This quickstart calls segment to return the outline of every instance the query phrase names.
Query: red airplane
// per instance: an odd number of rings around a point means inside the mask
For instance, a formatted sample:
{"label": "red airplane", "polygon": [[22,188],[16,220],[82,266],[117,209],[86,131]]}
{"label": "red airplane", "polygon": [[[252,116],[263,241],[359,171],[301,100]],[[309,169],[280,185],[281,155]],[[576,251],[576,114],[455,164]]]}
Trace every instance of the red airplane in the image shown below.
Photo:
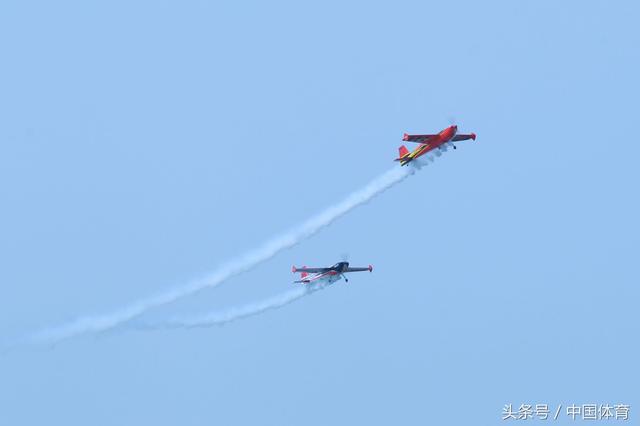
{"label": "red airplane", "polygon": [[[367,271],[371,272],[373,268],[370,264],[368,267],[349,267],[349,262],[343,261],[344,262],[339,262],[330,267],[322,268],[307,268],[306,266],[301,268],[292,267],[292,273],[301,273],[301,279],[293,282],[296,283],[302,283],[307,284],[322,281],[330,284],[344,278],[347,283],[349,281],[343,273]],[[309,274],[315,274],[310,276]]]}
{"label": "red airplane", "polygon": [[476,133],[466,134],[457,134],[457,126],[453,125],[436,134],[414,135],[404,134],[402,141],[415,142],[420,144],[415,150],[411,152],[403,145],[399,147],[399,157],[393,161],[399,161],[402,167],[407,164],[425,154],[437,148],[441,151],[449,142],[456,149],[452,142],[471,139],[476,140]]}

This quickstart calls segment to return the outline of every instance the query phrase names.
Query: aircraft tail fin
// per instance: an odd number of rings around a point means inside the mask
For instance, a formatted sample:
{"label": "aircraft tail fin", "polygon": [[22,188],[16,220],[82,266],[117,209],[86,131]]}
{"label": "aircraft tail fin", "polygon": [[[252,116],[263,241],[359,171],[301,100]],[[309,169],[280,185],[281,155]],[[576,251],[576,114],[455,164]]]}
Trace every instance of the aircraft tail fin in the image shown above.
{"label": "aircraft tail fin", "polygon": [[[308,278],[309,273],[305,271],[299,271],[294,265],[292,268],[292,272],[295,273],[301,273],[300,280],[292,281],[295,283],[306,283],[310,282]],[[304,266],[300,269],[305,269],[308,267]]]}
{"label": "aircraft tail fin", "polygon": [[406,146],[403,145],[399,147],[399,157],[395,160],[398,161],[399,161],[405,156],[409,153],[409,151],[406,147]]}

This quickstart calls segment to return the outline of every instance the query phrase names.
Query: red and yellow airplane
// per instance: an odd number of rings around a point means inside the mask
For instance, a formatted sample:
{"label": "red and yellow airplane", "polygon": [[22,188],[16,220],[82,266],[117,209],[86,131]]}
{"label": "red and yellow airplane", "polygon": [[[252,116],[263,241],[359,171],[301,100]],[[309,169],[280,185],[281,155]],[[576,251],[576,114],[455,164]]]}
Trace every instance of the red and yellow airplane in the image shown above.
{"label": "red and yellow airplane", "polygon": [[437,148],[441,150],[449,143],[456,149],[452,142],[471,139],[476,140],[476,133],[466,134],[457,134],[457,126],[453,125],[436,134],[414,135],[404,134],[402,141],[415,142],[421,144],[411,152],[403,145],[399,147],[399,157],[393,161],[399,161],[402,167],[407,164],[425,154]]}
{"label": "red and yellow airplane", "polygon": [[[301,268],[292,267],[292,273],[301,273],[301,279],[293,282],[296,283],[302,283],[307,284],[322,281],[330,284],[343,278],[348,282],[348,279],[344,275],[345,273],[367,271],[372,272],[373,267],[370,265],[367,267],[349,267],[349,262],[343,261],[344,262],[339,262],[330,267],[320,268],[307,268],[306,266]],[[315,274],[310,276],[309,274]]]}

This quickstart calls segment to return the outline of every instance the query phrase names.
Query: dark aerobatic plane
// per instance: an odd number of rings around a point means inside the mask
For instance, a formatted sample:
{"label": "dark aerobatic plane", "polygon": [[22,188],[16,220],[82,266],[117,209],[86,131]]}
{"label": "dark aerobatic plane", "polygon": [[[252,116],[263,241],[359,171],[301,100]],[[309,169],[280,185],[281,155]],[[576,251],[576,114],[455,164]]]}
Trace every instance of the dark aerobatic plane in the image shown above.
{"label": "dark aerobatic plane", "polygon": [[308,284],[318,282],[323,282],[330,284],[344,278],[347,283],[349,281],[344,274],[354,272],[372,271],[373,267],[370,265],[367,267],[350,267],[349,262],[343,261],[337,263],[330,267],[316,268],[309,268],[305,266],[301,268],[292,267],[292,273],[301,273],[300,280],[294,281],[294,283],[299,283]]}

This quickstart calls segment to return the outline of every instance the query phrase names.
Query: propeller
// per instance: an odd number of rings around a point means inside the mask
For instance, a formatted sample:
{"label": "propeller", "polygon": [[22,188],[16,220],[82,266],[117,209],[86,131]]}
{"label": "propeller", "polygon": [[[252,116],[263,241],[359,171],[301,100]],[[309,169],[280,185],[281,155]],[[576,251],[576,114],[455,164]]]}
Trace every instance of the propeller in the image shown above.
{"label": "propeller", "polygon": [[[457,120],[455,116],[451,115],[450,117],[449,115],[449,120],[450,126],[457,125]],[[457,147],[451,141],[451,145],[453,146],[453,149],[457,149]]]}

